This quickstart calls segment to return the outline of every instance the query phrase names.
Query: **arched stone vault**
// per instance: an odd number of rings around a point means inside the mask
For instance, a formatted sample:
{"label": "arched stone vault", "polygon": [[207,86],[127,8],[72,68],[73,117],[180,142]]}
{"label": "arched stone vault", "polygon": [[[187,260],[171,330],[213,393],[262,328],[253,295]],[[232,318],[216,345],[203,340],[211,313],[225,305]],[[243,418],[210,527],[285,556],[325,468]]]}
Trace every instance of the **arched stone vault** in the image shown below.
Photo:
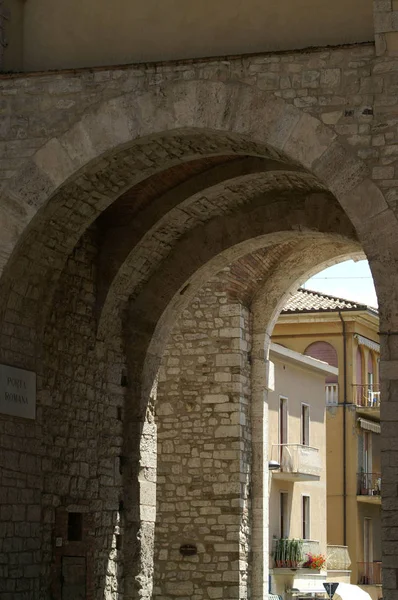
{"label": "arched stone vault", "polygon": [[[338,143],[336,134],[313,117],[278,99],[269,100],[268,96],[255,88],[238,84],[197,81],[166,86],[152,93],[128,94],[105,103],[92,113],[85,116],[61,137],[52,139],[36,153],[3,192],[4,218],[8,221],[0,254],[5,265],[17,240],[28,271],[32,270],[29,245],[34,243],[37,263],[42,252],[46,257],[40,269],[60,270],[64,260],[88,225],[122,193],[151,175],[200,156],[251,155],[290,165],[289,169],[302,165],[313,172],[335,195],[359,232],[366,252],[367,239],[371,239],[370,250],[375,248],[371,235],[375,228],[367,225],[369,219],[380,224],[379,230],[394,227],[397,220],[374,183],[366,179],[366,170],[363,164]],[[26,226],[26,235],[21,235]],[[377,245],[380,254],[380,239]]]}
{"label": "arched stone vault", "polygon": [[[170,443],[177,453],[189,456],[187,449],[191,443],[191,456],[197,456],[203,449],[203,441],[187,434],[183,421],[177,425],[178,418],[193,410],[192,418],[198,428],[202,425],[206,442],[213,442],[216,456],[223,456],[222,450],[218,450],[217,431],[215,441],[209,435],[220,411],[238,411],[239,399],[234,397],[239,389],[247,395],[247,369],[251,372],[250,383],[250,412],[251,416],[250,451],[243,433],[241,462],[246,463],[250,454],[250,479],[252,491],[242,492],[242,515],[235,521],[219,521],[219,536],[226,539],[229,534],[227,526],[222,531],[222,523],[234,522],[242,528],[241,545],[247,543],[245,499],[251,503],[251,528],[250,547],[252,551],[250,593],[252,598],[262,598],[267,585],[268,535],[268,471],[267,448],[264,425],[267,421],[266,408],[266,364],[270,334],[275,320],[286,296],[317,270],[348,258],[363,258],[357,243],[327,235],[317,236],[307,233],[294,239],[258,249],[233,260],[214,276],[205,282],[200,292],[193,282],[194,291],[190,295],[189,308],[177,322],[173,321],[167,334],[162,331],[158,345],[160,362],[162,342],[168,345],[162,362],[163,366],[157,405],[159,425],[160,451],[165,450],[165,456],[159,456],[158,528],[155,543],[156,574],[155,583],[155,598],[161,589],[164,595],[173,584],[178,558],[176,547],[182,540],[195,541],[200,549],[196,575],[198,579],[205,568],[202,556],[214,561],[211,547],[207,549],[206,538],[197,531],[195,520],[189,521],[187,507],[196,497],[187,484],[191,479],[184,469],[180,478],[177,471],[170,471]],[[217,315],[217,294],[225,301],[220,315],[239,315],[244,322],[245,308],[250,310],[250,326],[246,321],[241,335],[249,347],[242,346],[241,357],[243,368],[235,367],[236,378],[234,384],[204,383],[203,388],[194,380],[200,377],[202,364],[204,373],[228,377],[227,373],[218,373],[213,354],[225,339],[206,329],[206,322],[212,322],[212,314]],[[214,403],[229,397],[229,404],[223,406],[217,405],[207,427],[205,415],[210,407],[200,399],[210,388],[214,394],[227,394],[223,396],[214,396]],[[197,330],[197,339],[192,330],[192,320],[197,315],[204,326]],[[170,436],[168,428],[172,422],[183,437]],[[207,489],[211,479],[204,469],[202,486]],[[239,340],[233,340],[230,352],[239,353]],[[217,512],[216,508],[209,511],[208,528]],[[191,467],[188,459],[188,473],[195,473],[193,458]],[[226,447],[233,448],[235,440],[231,436]],[[248,557],[242,552],[239,564],[244,564]],[[241,389],[238,383],[240,377],[246,384]],[[245,423],[245,409],[241,406],[243,423]],[[234,327],[238,327],[239,318],[235,317]],[[169,491],[177,488],[178,497]],[[222,464],[228,473],[228,461]],[[248,583],[243,579],[241,583],[243,589]],[[170,506],[175,507],[171,520]],[[225,328],[225,320],[219,319]],[[183,355],[186,351],[185,366]],[[153,380],[153,372],[148,379]],[[223,586],[219,581],[215,586]]]}
{"label": "arched stone vault", "polygon": [[[268,95],[253,87],[229,83],[195,81],[165,86],[151,93],[127,94],[103,104],[93,112],[85,116],[66,133],[51,140],[40,149],[3,191],[4,213],[11,221],[16,215],[15,225],[21,232],[37,211],[51,199],[56,204],[55,196],[61,186],[74,180],[84,170],[84,181],[79,182],[83,190],[90,168],[103,195],[120,196],[124,183],[126,190],[133,185],[134,171],[141,178],[159,170],[168,155],[176,165],[187,152],[192,159],[199,154],[215,155],[223,153],[217,142],[221,131],[230,132],[229,143],[236,136],[268,144],[267,158],[283,160],[281,151],[291,160],[312,170],[339,198],[344,209],[349,212],[349,193],[366,178],[366,167],[338,143],[335,133],[316,119],[279,99],[270,100]],[[193,140],[185,151],[180,148],[180,138],[173,135],[171,130],[181,130],[182,134],[193,128],[209,132]],[[376,204],[377,188],[370,182],[367,195],[369,199],[367,211],[372,217],[388,208],[380,200]],[[138,140],[138,163],[132,165],[128,147]],[[3,242],[2,258],[9,253],[16,241],[15,237]],[[251,142],[246,142],[245,148],[240,147],[237,153],[256,154]],[[147,150],[140,148],[140,139],[145,143],[145,136],[149,136]],[[103,210],[105,201],[103,196],[97,200],[99,210]],[[159,134],[168,130],[171,134],[160,141]],[[353,214],[358,207],[352,198]],[[131,173],[122,172],[126,165]],[[366,209],[358,218],[366,216]],[[236,154],[236,147],[230,152]]]}
{"label": "arched stone vault", "polygon": [[[244,155],[259,156],[293,166],[302,165],[316,175],[337,198],[357,229],[367,254],[375,253],[374,235],[379,236],[377,246],[380,255],[380,230],[392,238],[395,233],[396,219],[375,184],[367,179],[366,167],[339,143],[335,133],[316,119],[279,99],[272,99],[256,88],[239,84],[195,81],[195,82],[170,84],[151,93],[127,94],[103,104],[90,114],[86,115],[65,134],[51,140],[35,154],[3,191],[2,212],[6,224],[0,250],[3,266],[7,263],[16,242],[21,246],[30,238],[40,256],[40,245],[46,257],[44,269],[52,262],[52,269],[70,252],[89,223],[94,221],[118,196],[140,181],[169,167],[197,159],[201,156]],[[26,255],[26,268],[31,269],[29,244],[20,250]],[[374,225],[369,226],[369,220],[378,224],[376,234]]]}
{"label": "arched stone vault", "polygon": [[[39,372],[39,401],[55,387],[49,370],[68,388],[75,377],[66,361],[56,363],[63,349],[48,341],[54,321],[63,322],[64,346],[68,346],[68,323],[77,323],[76,313],[90,332],[82,340],[92,370],[90,384],[95,389],[97,376],[103,378],[97,388],[113,390],[123,369],[128,369],[128,387],[124,395],[126,413],[121,448],[129,463],[123,473],[127,502],[126,523],[140,522],[144,548],[146,522],[133,503],[144,496],[139,483],[134,490],[132,484],[147,467],[143,458],[138,464],[144,417],[167,336],[179,312],[206,281],[233,262],[227,284],[242,267],[257,284],[273,285],[262,325],[271,323],[286,291],[320,263],[358,252],[362,247],[371,262],[381,305],[382,327],[395,329],[398,318],[395,285],[398,269],[388,278],[388,269],[396,263],[397,223],[380,190],[367,176],[366,167],[340,143],[335,133],[315,118],[249,85],[197,81],[171,84],[143,94],[127,94],[103,104],[76,123],[68,132],[47,142],[4,190],[0,212],[6,225],[0,249],[2,267],[1,324],[1,359]],[[135,548],[137,529],[131,526],[126,553],[138,559],[125,578],[125,598],[133,598],[142,567]],[[76,299],[64,286],[78,277],[73,271],[82,246],[89,246],[93,269],[87,269],[87,282],[77,285]],[[63,293],[78,304],[83,297],[91,307],[78,305],[71,316],[67,311],[56,317]],[[261,597],[266,565],[257,557],[257,595]],[[254,285],[244,291],[245,300],[255,308],[261,304]],[[264,382],[260,379],[252,388],[262,398]],[[262,251],[269,261],[266,269],[259,258]],[[53,417],[50,400],[45,414]],[[40,484],[44,494],[48,484],[45,479]],[[248,269],[256,255],[256,269]],[[62,474],[66,465],[57,466]]]}

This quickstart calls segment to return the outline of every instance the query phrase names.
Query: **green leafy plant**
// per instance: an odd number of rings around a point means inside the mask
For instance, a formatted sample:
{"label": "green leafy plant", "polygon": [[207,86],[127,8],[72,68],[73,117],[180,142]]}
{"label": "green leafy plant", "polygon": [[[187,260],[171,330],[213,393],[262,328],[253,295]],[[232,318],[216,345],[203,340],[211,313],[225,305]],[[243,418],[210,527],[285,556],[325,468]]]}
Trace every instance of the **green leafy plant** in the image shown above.
{"label": "green leafy plant", "polygon": [[280,538],[275,540],[275,547],[273,555],[276,567],[283,568],[297,568],[303,560],[303,540],[297,539]]}

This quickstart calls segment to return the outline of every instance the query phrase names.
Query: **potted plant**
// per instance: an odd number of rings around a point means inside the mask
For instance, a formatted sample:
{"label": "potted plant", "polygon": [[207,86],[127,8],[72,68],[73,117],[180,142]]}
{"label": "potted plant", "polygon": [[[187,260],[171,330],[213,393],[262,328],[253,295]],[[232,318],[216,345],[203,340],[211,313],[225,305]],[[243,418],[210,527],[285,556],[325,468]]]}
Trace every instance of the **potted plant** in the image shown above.
{"label": "potted plant", "polygon": [[302,551],[303,541],[299,539],[293,539],[281,538],[275,540],[275,546],[273,554],[276,568],[292,568],[296,569],[302,561]]}
{"label": "potted plant", "polygon": [[302,551],[303,541],[300,539],[294,539],[290,541],[290,564],[291,568],[298,568],[299,565],[302,560]]}

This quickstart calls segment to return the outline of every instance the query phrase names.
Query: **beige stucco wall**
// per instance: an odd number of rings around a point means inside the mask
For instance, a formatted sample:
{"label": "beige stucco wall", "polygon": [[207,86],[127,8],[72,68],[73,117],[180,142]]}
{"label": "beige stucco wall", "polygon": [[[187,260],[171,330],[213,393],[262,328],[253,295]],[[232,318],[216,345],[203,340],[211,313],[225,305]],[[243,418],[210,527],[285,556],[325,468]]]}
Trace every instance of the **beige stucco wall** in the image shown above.
{"label": "beige stucco wall", "polygon": [[[28,0],[24,5],[24,19],[17,22],[23,29],[23,69],[30,70],[106,65],[144,61],[162,60],[290,49],[321,45],[332,45],[373,40],[372,0],[352,0],[348,3],[343,0],[287,0],[283,2],[255,0],[229,0],[190,2],[183,0],[149,0],[132,3],[128,0],[87,0],[83,2],[76,0],[56,2],[49,0]],[[11,69],[16,62],[15,41],[5,62]],[[13,5],[21,4],[23,0],[9,0]]]}
{"label": "beige stucco wall", "polygon": [[[327,543],[333,545],[344,545],[343,509],[343,409],[341,404],[337,407],[328,407],[326,413],[327,449],[327,472],[328,476],[327,487]],[[333,318],[325,314],[322,319],[315,316],[303,315],[299,322],[293,323],[283,316],[276,325],[273,334],[273,340],[303,354],[309,344],[321,340],[329,343],[337,350],[339,371],[339,403],[344,401],[344,354],[342,326],[336,313]],[[346,541],[352,562],[351,569],[351,583],[357,583],[357,563],[362,561],[363,533],[363,519],[359,516],[362,506],[357,499],[357,474],[359,470],[359,438],[362,434],[357,424],[358,414],[353,404],[346,409],[346,447],[347,497],[346,501],[347,515]],[[359,318],[353,314],[346,313],[342,316],[346,322],[347,340],[347,400],[349,404],[354,400],[352,384],[356,384],[356,353],[358,345],[354,335],[358,334],[379,343],[377,320]],[[380,472],[380,435],[372,434],[372,471]],[[381,536],[379,526],[374,525],[374,537],[380,540]],[[377,516],[380,523],[380,505],[370,507]],[[367,360],[368,350],[363,347],[364,365]],[[362,383],[366,381],[365,368]]]}
{"label": "beige stucco wall", "polygon": [[287,491],[289,495],[289,501],[291,506],[289,538],[298,538],[302,536],[301,526],[302,522],[301,509],[301,495],[310,495],[310,510],[311,516],[310,531],[311,539],[320,542],[320,551],[326,554],[326,446],[325,423],[324,382],[325,375],[320,374],[306,368],[301,368],[289,362],[285,362],[271,354],[271,358],[275,363],[275,390],[269,393],[269,449],[271,454],[272,444],[278,444],[278,408],[280,395],[288,397],[288,443],[300,444],[301,403],[310,404],[310,445],[319,449],[323,466],[320,481],[305,481],[292,483],[276,479],[271,474],[269,507],[270,513],[270,549],[274,535],[279,538],[279,491]]}

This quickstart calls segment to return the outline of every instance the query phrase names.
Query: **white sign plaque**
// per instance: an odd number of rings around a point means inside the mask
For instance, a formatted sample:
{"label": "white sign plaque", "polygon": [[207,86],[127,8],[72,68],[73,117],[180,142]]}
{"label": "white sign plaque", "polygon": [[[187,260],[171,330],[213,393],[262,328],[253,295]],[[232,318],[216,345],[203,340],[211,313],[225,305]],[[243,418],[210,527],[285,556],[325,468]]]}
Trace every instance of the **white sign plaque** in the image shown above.
{"label": "white sign plaque", "polygon": [[5,365],[0,365],[0,413],[30,419],[35,419],[36,411],[36,373]]}

